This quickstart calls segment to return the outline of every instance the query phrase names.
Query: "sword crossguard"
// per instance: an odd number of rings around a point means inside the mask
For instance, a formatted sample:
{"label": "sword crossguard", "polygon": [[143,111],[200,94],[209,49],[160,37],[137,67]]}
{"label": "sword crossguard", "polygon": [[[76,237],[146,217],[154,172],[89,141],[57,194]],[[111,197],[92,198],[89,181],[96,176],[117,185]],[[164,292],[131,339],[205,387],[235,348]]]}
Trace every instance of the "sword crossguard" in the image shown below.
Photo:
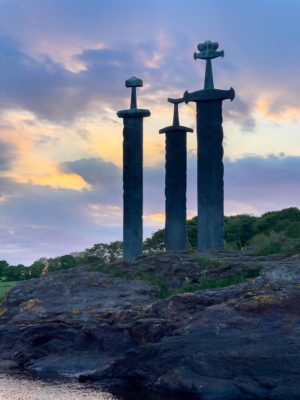
{"label": "sword crossguard", "polygon": [[167,101],[172,104],[179,104],[184,102],[185,101],[184,98],[172,99],[174,98],[168,98]]}

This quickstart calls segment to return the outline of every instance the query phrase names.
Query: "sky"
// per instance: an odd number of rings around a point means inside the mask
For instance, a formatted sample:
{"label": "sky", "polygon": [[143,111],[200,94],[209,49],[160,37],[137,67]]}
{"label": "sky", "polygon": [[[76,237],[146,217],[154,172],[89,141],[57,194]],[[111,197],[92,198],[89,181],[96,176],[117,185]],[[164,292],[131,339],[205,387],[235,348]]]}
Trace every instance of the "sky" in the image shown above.
{"label": "sky", "polygon": [[[192,59],[199,43],[207,40],[218,41],[226,57],[213,60],[215,87],[221,89],[235,88],[236,100],[223,102],[225,186],[225,215],[247,213],[255,215],[292,206],[300,207],[300,55],[299,48],[300,26],[300,0],[109,0],[0,0],[0,258],[12,264],[22,263],[28,265],[40,257],[51,257],[84,250],[96,243],[122,240],[122,122],[115,113],[129,106],[130,92],[124,85],[125,80],[134,75],[144,80],[144,87],[138,89],[138,106],[151,110],[151,117],[144,120],[144,237],[164,226],[164,136],[158,134],[158,130],[172,123],[172,106],[165,100],[169,97],[181,97],[185,90],[196,91],[203,87],[205,67],[203,61]],[[187,210],[189,218],[196,215],[196,135],[192,132],[188,137],[188,175]],[[180,105],[180,123],[195,129],[195,104]]]}

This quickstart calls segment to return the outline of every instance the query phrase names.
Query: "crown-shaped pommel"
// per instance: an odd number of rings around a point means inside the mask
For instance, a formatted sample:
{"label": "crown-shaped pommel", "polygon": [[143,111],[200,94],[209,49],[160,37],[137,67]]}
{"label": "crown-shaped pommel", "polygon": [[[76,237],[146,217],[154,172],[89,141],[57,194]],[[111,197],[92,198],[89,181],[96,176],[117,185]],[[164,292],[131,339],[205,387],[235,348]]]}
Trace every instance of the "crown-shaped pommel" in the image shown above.
{"label": "crown-shaped pommel", "polygon": [[217,50],[219,46],[218,42],[212,42],[208,40],[203,43],[198,44],[197,49],[198,47],[199,53],[194,53],[194,59],[203,59],[208,60],[213,59],[219,57],[224,57],[224,51],[217,51]]}

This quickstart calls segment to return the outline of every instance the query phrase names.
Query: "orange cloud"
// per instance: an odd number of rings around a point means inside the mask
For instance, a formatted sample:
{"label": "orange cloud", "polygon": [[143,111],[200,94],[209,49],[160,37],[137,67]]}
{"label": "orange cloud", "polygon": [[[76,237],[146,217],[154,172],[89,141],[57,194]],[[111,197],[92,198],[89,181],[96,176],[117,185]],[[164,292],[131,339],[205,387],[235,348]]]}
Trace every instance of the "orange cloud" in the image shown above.
{"label": "orange cloud", "polygon": [[263,115],[265,117],[274,121],[278,122],[282,121],[287,122],[291,122],[296,121],[300,119],[300,107],[298,107],[286,106],[277,112],[275,112],[271,110],[272,106],[272,102],[270,98],[266,96],[259,99],[256,104],[256,111]]}
{"label": "orange cloud", "polygon": [[149,214],[144,216],[144,219],[150,221],[164,222],[165,220],[165,214],[163,213],[155,213],[153,214]]}
{"label": "orange cloud", "polygon": [[37,175],[39,174],[31,175],[15,176],[14,178],[16,182],[22,183],[24,184],[28,183],[36,185],[45,186],[49,186],[55,188],[60,188],[77,190],[81,190],[89,188],[90,186],[82,177],[76,174],[52,173],[54,174],[45,174]]}

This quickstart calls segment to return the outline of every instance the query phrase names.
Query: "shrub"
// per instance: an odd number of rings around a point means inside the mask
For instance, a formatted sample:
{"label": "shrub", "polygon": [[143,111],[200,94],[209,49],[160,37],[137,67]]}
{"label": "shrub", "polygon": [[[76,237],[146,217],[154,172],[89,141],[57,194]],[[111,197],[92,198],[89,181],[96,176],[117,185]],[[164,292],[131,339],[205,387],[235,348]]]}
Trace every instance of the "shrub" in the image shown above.
{"label": "shrub", "polygon": [[45,264],[43,262],[39,261],[35,261],[29,268],[30,272],[30,276],[33,278],[39,278],[41,275],[45,267]]}
{"label": "shrub", "polygon": [[75,257],[71,255],[64,255],[59,258],[60,268],[61,269],[67,269],[76,267],[78,265],[77,261]]}
{"label": "shrub", "polygon": [[300,222],[298,221],[296,222],[294,222],[287,227],[285,231],[286,236],[290,238],[300,238]]}
{"label": "shrub", "polygon": [[240,249],[244,248],[248,245],[251,238],[254,234],[255,230],[254,231],[254,226],[257,219],[256,217],[244,214],[240,215],[234,216],[224,217],[224,237],[226,242],[231,248],[236,249]]}

